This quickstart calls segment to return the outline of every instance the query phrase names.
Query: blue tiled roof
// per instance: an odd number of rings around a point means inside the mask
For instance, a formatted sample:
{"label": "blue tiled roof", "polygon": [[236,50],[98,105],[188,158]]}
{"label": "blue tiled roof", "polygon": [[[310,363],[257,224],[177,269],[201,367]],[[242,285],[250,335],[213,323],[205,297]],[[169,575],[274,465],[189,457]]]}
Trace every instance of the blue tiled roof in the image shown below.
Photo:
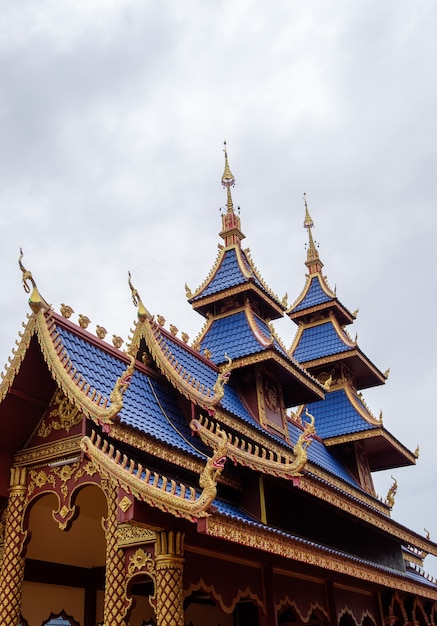
{"label": "blue tiled roof", "polygon": [[[216,363],[221,363],[225,361],[224,355],[227,354],[232,360],[263,351],[266,349],[255,336],[250,326],[245,312],[241,311],[232,315],[214,320],[206,334],[201,341],[201,348],[202,352],[206,347],[211,353],[211,360]],[[262,335],[267,339],[271,336],[271,332],[268,326],[261,319],[254,315],[255,322]],[[273,347],[284,356],[289,358],[275,338]]]}
{"label": "blue tiled roof", "polygon": [[[135,371],[129,387],[124,395],[120,419],[122,423],[137,429],[146,435],[148,435],[186,452],[203,457],[203,446],[197,439],[193,440],[190,429],[178,406],[176,393],[172,387],[164,381],[152,380],[143,372]],[[64,344],[75,367],[86,376],[87,381],[108,398],[117,379],[126,370],[126,363],[85,340],[58,326]]]}
{"label": "blue tiled roof", "polygon": [[304,363],[316,359],[351,350],[350,346],[346,345],[339,336],[331,321],[319,325],[304,329],[297,345],[293,353],[294,358],[300,363]]}
{"label": "blue tiled roof", "polygon": [[[351,403],[344,389],[340,389],[326,394],[325,400],[307,404],[308,410],[315,418],[315,422],[317,434],[323,439],[375,428],[375,426],[369,424]],[[360,403],[363,409],[367,412],[363,404]]]}
{"label": "blue tiled roof", "polygon": [[[197,437],[193,439],[186,419],[182,413],[178,404],[177,393],[167,381],[150,378],[146,373],[136,370],[130,384],[124,395],[123,407],[120,413],[121,423],[134,428],[144,434],[200,458],[204,458],[208,450]],[[114,386],[117,379],[126,369],[126,363],[122,360],[58,325],[58,330],[68,354],[78,371],[86,375],[87,381],[108,397]],[[242,401],[233,385],[232,376],[225,388],[225,393],[220,405],[232,414],[250,424],[256,429],[281,444],[285,443],[281,437],[267,433],[256,421]],[[322,443],[314,440],[308,449],[308,459],[313,463],[351,484],[356,484],[340,463]],[[199,360],[174,341],[175,355],[178,349],[178,358],[183,363],[185,358]],[[296,426],[289,422],[289,431],[292,448],[302,431]],[[207,371],[200,369],[199,375]]]}
{"label": "blue tiled roof", "polygon": [[126,363],[112,355],[107,353],[101,349],[59,325],[57,325],[57,330],[72,362],[79,372],[86,377],[87,382],[94,388],[108,398],[118,378],[126,370]]}
{"label": "blue tiled roof", "polygon": [[216,369],[195,353],[187,349],[175,338],[169,335],[162,335],[169,349],[177,360],[187,371],[208,388],[212,390],[213,387],[217,379],[218,373]]}
{"label": "blue tiled roof", "polygon": [[219,267],[211,281],[201,293],[193,299],[193,301],[219,292],[232,287],[245,283],[248,279],[243,275],[239,266],[236,254],[235,249],[231,248],[225,252]]}
{"label": "blue tiled roof", "polygon": [[329,297],[322,288],[319,276],[312,277],[310,286],[304,298],[300,304],[296,308],[292,309],[294,313],[295,312],[308,308],[333,300],[333,298]]}

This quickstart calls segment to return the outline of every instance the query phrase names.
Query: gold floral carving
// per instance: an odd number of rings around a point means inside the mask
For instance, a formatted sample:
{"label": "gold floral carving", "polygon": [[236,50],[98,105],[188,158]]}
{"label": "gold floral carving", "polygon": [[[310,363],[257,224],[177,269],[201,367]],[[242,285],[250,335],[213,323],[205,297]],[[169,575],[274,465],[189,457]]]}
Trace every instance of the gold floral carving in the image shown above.
{"label": "gold floral carving", "polygon": [[73,493],[75,488],[78,483],[84,476],[91,477],[97,473],[97,469],[91,461],[82,462],[76,461],[70,463],[67,458],[65,464],[46,469],[41,468],[37,469],[30,469],[29,474],[30,479],[27,488],[27,499],[26,504],[27,506],[37,493],[54,493],[58,499],[58,508],[52,512],[53,519],[56,521],[61,530],[66,530],[71,522],[75,514],[76,508],[72,503]]}
{"label": "gold floral carving", "polygon": [[150,575],[154,576],[154,561],[152,555],[144,550],[143,548],[139,548],[130,556],[128,566],[128,573],[131,577],[135,572],[142,570],[146,570]]}
{"label": "gold floral carving", "polygon": [[82,418],[82,415],[77,407],[71,403],[61,390],[58,390],[55,395],[51,408],[46,418],[43,419],[37,431],[37,435],[43,438],[47,437],[52,430],[64,430],[68,433],[71,428],[80,422]]}
{"label": "gold floral carving", "polygon": [[118,524],[118,535],[117,540],[118,546],[124,548],[136,545],[143,544],[154,543],[156,540],[156,531],[153,530],[139,523],[129,523]]}
{"label": "gold floral carving", "polygon": [[[226,435],[228,441],[227,454],[230,459],[236,463],[273,476],[287,478],[301,476],[307,460],[307,449],[315,432],[313,416],[310,416],[310,421],[306,423],[305,427],[293,449],[294,461],[288,455],[279,455],[272,451],[246,441],[238,436]],[[220,444],[223,432],[218,425],[201,415],[200,420],[192,420],[190,426],[193,431],[198,433],[204,443],[216,450]]]}
{"label": "gold floral carving", "polygon": [[91,438],[83,437],[81,445],[82,449],[92,461],[101,473],[114,480],[128,492],[132,493],[135,497],[174,515],[194,521],[198,518],[208,516],[207,511],[216,495],[218,478],[222,471],[226,460],[227,441],[224,432],[222,438],[222,444],[208,461],[199,479],[199,484],[202,490],[200,494],[194,489],[183,484],[167,478],[149,470],[129,459],[93,431]]}

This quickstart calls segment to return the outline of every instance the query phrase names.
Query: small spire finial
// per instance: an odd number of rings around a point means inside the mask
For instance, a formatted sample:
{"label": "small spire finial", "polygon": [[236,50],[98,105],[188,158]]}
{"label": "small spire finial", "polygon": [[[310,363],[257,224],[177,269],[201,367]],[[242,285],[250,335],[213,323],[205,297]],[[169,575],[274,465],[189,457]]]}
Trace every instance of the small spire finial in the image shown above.
{"label": "small spire finial", "polygon": [[309,240],[307,251],[307,259],[306,264],[309,269],[311,273],[319,272],[322,268],[323,264],[320,259],[312,234],[312,228],[314,228],[314,223],[311,216],[309,212],[306,195],[304,192],[303,197],[305,206],[305,210],[304,227],[308,230],[308,234]]}
{"label": "small spire finial", "polygon": [[230,169],[228,160],[226,140],[224,144],[225,165],[223,175],[221,181],[223,186],[227,191],[227,211],[222,213],[222,231],[219,235],[225,240],[226,246],[238,244],[244,236],[240,228],[240,220],[239,216],[235,214],[232,200],[231,189],[235,184],[235,179]]}
{"label": "small spire finial", "polygon": [[223,187],[227,189],[227,213],[233,213],[233,204],[231,192],[231,187],[235,186],[235,179],[230,169],[228,161],[227,149],[226,147],[227,145],[225,140],[224,143],[225,165],[223,176],[221,180]]}

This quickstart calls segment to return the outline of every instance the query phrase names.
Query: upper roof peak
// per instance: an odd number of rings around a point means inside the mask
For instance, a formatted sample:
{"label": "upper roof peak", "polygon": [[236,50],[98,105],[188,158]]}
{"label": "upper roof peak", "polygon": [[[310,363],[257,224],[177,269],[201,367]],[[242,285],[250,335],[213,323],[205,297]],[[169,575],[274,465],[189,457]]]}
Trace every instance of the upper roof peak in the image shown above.
{"label": "upper roof peak", "polygon": [[310,274],[317,273],[322,269],[323,265],[322,261],[320,260],[318,252],[314,242],[311,229],[314,228],[314,223],[310,215],[307,204],[306,193],[304,193],[303,197],[305,205],[305,213],[304,226],[308,231],[309,241],[307,251],[307,259],[305,263],[309,270]]}
{"label": "upper roof peak", "polygon": [[232,200],[231,187],[235,187],[235,179],[230,169],[229,165],[226,144],[225,140],[224,145],[225,165],[223,175],[221,181],[223,186],[227,191],[227,206],[226,211],[222,215],[222,229],[220,236],[224,239],[226,247],[234,245],[239,245],[240,241],[245,237],[241,230],[240,218],[235,214]]}

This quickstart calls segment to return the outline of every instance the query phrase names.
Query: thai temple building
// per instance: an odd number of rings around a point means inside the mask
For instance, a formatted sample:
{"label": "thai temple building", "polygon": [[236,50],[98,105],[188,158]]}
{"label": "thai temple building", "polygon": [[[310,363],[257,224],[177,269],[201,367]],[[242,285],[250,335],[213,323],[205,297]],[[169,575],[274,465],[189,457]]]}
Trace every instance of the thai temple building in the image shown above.
{"label": "thai temple building", "polygon": [[[108,337],[104,327],[93,329],[84,314],[74,323],[72,306],[63,304],[58,314],[41,295],[24,255],[18,260],[24,286],[29,295],[30,311],[0,384],[0,626],[26,626],[433,626],[437,621],[437,584],[422,568],[426,555],[437,555],[437,545],[429,538],[406,528],[391,516],[397,482],[382,499],[376,494],[371,473],[415,464],[418,453],[408,450],[369,409],[361,391],[385,383],[387,376],[366,355],[347,329],[356,319],[328,284],[313,236],[313,222],[305,199],[306,276],[303,289],[291,306],[268,287],[243,243],[244,235],[231,193],[235,181],[225,151],[224,185],[227,203],[221,217],[219,254],[201,286],[193,290],[186,286],[187,301],[201,317],[195,342],[156,313],[139,286],[140,276],[129,276],[126,299],[132,298],[134,327],[125,344],[119,336]],[[296,332],[292,346],[285,346],[271,323],[290,317],[290,338]]]}

